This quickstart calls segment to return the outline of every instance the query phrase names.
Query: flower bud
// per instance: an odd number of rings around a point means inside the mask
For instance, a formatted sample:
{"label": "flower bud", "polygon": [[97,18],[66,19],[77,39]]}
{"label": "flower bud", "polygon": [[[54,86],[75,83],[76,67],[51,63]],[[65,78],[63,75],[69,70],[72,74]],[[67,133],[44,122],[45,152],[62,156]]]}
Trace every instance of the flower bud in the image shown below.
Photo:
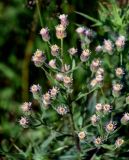
{"label": "flower bud", "polygon": [[57,73],[56,76],[56,80],[59,81],[63,81],[64,75],[61,73]]}
{"label": "flower bud", "polygon": [[96,139],[95,137],[94,144],[96,145],[100,145],[102,142],[102,138],[101,137],[97,137]]}

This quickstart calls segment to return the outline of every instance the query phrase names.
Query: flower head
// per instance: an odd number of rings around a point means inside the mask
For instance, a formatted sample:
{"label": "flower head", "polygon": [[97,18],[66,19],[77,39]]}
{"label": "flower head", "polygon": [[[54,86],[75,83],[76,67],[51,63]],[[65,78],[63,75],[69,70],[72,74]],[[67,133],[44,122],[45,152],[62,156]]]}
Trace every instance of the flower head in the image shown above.
{"label": "flower head", "polygon": [[68,52],[71,53],[69,54],[73,56],[74,55],[77,53],[77,49],[73,47],[68,50]]}
{"label": "flower head", "polygon": [[68,15],[63,14],[59,16],[60,22],[61,20],[61,26],[62,24],[65,28],[69,23],[67,18],[68,16]]}
{"label": "flower head", "polygon": [[56,36],[58,39],[62,39],[66,37],[66,30],[65,32],[66,28],[61,24],[60,24],[56,26]]}
{"label": "flower head", "polygon": [[63,81],[65,86],[68,87],[72,84],[73,79],[72,78],[68,76],[64,76]]}
{"label": "flower head", "polygon": [[115,72],[117,77],[119,77],[123,76],[124,72],[122,68],[120,68],[120,67],[116,69]]}
{"label": "flower head", "polygon": [[102,109],[102,105],[103,104],[99,103],[97,105],[96,103],[95,109],[96,107],[96,111],[101,111]]}
{"label": "flower head", "polygon": [[32,61],[34,62],[35,66],[40,67],[41,67],[46,58],[45,57],[42,51],[38,49],[37,50],[34,54],[34,56],[32,56]]}
{"label": "flower head", "polygon": [[51,96],[48,92],[44,94],[42,98],[43,100],[44,105],[46,106],[50,104],[51,102]]}
{"label": "flower head", "polygon": [[119,36],[115,43],[118,48],[120,48],[124,47],[125,43],[125,37],[123,36]]}
{"label": "flower head", "polygon": [[82,131],[78,133],[78,136],[80,140],[82,140],[86,137],[86,133],[83,131]]}
{"label": "flower head", "polygon": [[110,121],[106,126],[106,131],[110,133],[110,132],[114,131],[115,127],[116,129],[116,124],[114,122]]}
{"label": "flower head", "polygon": [[102,142],[102,138],[101,137],[97,137],[96,139],[95,137],[94,144],[96,145],[100,145]]}
{"label": "flower head", "polygon": [[58,114],[63,115],[67,114],[68,110],[68,109],[63,103],[62,105],[58,106],[56,110],[57,110]]}
{"label": "flower head", "polygon": [[90,83],[91,87],[95,87],[98,83],[96,79],[93,79],[93,81],[92,79]]}
{"label": "flower head", "polygon": [[56,59],[53,59],[49,61],[49,66],[54,69],[56,69]]}
{"label": "flower head", "polygon": [[26,117],[21,117],[20,121],[19,119],[19,123],[23,128],[27,128],[28,126],[29,121],[28,120]]}
{"label": "flower head", "polygon": [[36,93],[40,91],[41,89],[41,87],[38,83],[37,85],[33,84],[30,88],[30,90],[32,93]]}
{"label": "flower head", "polygon": [[94,59],[91,64],[90,67],[91,71],[97,71],[101,64],[101,61],[98,59]]}
{"label": "flower head", "polygon": [[104,44],[103,47],[105,52],[112,53],[113,47],[112,42],[109,40],[104,40]]}
{"label": "flower head", "polygon": [[30,102],[24,102],[21,106],[21,108],[23,112],[27,112],[30,111],[32,103]]}
{"label": "flower head", "polygon": [[93,115],[92,115],[90,119],[91,119],[91,122],[93,126],[95,126],[99,119],[99,117],[95,114]]}
{"label": "flower head", "polygon": [[103,49],[103,47],[99,45],[95,48],[96,53],[97,52],[101,52]]}
{"label": "flower head", "polygon": [[85,30],[85,27],[78,27],[76,30],[76,32],[80,35],[84,34]]}
{"label": "flower head", "polygon": [[90,49],[87,49],[83,50],[83,51],[80,57],[81,61],[83,62],[87,61],[91,53],[89,50]]}
{"label": "flower head", "polygon": [[124,113],[123,117],[121,119],[121,123],[125,125],[129,122],[129,113]]}
{"label": "flower head", "polygon": [[118,138],[115,142],[115,143],[116,148],[119,148],[124,142],[125,141],[121,138]]}
{"label": "flower head", "polygon": [[111,108],[112,107],[108,104],[104,104],[103,107],[103,112],[106,113],[110,112]]}
{"label": "flower head", "polygon": [[59,91],[59,88],[55,87],[54,87],[50,90],[50,94],[51,98],[55,98],[57,95]]}
{"label": "flower head", "polygon": [[40,31],[40,35],[41,35],[43,40],[45,41],[49,41],[50,37],[49,35],[49,31],[48,28],[42,28]]}
{"label": "flower head", "polygon": [[64,77],[65,76],[61,73],[57,73],[56,76],[56,80],[59,81],[63,81]]}
{"label": "flower head", "polygon": [[52,45],[51,48],[51,53],[53,56],[57,56],[59,52],[59,47],[55,44],[56,45]]}
{"label": "flower head", "polygon": [[123,86],[122,84],[117,83],[113,85],[113,90],[114,92],[118,92],[122,90]]}

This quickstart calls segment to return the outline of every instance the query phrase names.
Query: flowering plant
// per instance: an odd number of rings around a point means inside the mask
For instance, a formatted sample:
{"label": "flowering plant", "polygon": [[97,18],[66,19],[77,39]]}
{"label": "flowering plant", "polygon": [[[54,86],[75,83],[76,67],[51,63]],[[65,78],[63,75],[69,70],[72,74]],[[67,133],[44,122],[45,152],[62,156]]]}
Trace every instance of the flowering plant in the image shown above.
{"label": "flowering plant", "polygon": [[[103,40],[103,44],[98,44],[94,49],[92,46],[93,39],[96,37],[96,33],[90,29],[82,26],[78,27],[76,31],[79,37],[80,49],[77,49],[78,46],[72,46],[65,50],[64,47],[65,38],[67,35],[67,28],[69,24],[67,15],[64,14],[59,16],[60,24],[55,27],[57,40],[58,39],[60,44],[51,44],[51,37],[48,28],[43,28],[39,31],[43,41],[49,45],[50,53],[37,49],[32,57],[35,66],[41,68],[49,81],[51,87],[45,92],[40,84],[34,84],[30,87],[30,91],[32,94],[34,99],[39,103],[40,107],[39,111],[35,112],[33,111],[32,102],[25,102],[20,106],[24,114],[18,122],[25,128],[29,127],[34,128],[44,126],[52,136],[52,137],[58,141],[52,153],[62,152],[62,160],[63,156],[68,159],[74,159],[93,158],[98,154],[104,154],[103,157],[108,156],[111,158],[109,153],[118,151],[117,156],[119,156],[119,151],[120,147],[126,145],[126,138],[119,133],[129,121],[129,114],[126,109],[129,102],[128,94],[124,90],[124,83],[121,82],[126,76],[126,71],[123,65],[125,59],[124,52],[124,48],[126,41],[125,35],[120,35],[116,36],[115,40],[105,39]],[[78,83],[78,76],[81,70],[83,70],[82,78],[82,83]],[[55,118],[47,115],[51,111]],[[64,59],[67,54],[68,60]],[[124,108],[125,112],[123,113],[122,107]],[[48,59],[48,53],[51,60]]]}

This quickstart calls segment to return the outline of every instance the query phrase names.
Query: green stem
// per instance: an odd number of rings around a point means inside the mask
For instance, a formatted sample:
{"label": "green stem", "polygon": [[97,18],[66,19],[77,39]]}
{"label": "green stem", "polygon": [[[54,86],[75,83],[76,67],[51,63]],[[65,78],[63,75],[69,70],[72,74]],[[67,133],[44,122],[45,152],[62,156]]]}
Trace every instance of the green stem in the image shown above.
{"label": "green stem", "polygon": [[122,62],[123,56],[122,58],[122,53],[120,51],[120,64],[122,67]]}
{"label": "green stem", "polygon": [[43,22],[42,21],[40,9],[39,2],[40,1],[36,0],[36,4],[38,13],[41,26],[42,28],[43,26]]}
{"label": "green stem", "polygon": [[61,56],[62,62],[64,65],[63,58],[63,37],[61,40]]}

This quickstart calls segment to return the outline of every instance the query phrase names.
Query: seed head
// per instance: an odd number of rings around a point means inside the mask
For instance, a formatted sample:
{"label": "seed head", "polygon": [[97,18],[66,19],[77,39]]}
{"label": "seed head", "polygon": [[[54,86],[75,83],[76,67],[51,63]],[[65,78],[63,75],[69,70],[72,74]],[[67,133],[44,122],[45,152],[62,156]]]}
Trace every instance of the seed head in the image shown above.
{"label": "seed head", "polygon": [[99,67],[97,71],[96,72],[96,76],[99,75],[104,75],[104,69],[100,67]]}

